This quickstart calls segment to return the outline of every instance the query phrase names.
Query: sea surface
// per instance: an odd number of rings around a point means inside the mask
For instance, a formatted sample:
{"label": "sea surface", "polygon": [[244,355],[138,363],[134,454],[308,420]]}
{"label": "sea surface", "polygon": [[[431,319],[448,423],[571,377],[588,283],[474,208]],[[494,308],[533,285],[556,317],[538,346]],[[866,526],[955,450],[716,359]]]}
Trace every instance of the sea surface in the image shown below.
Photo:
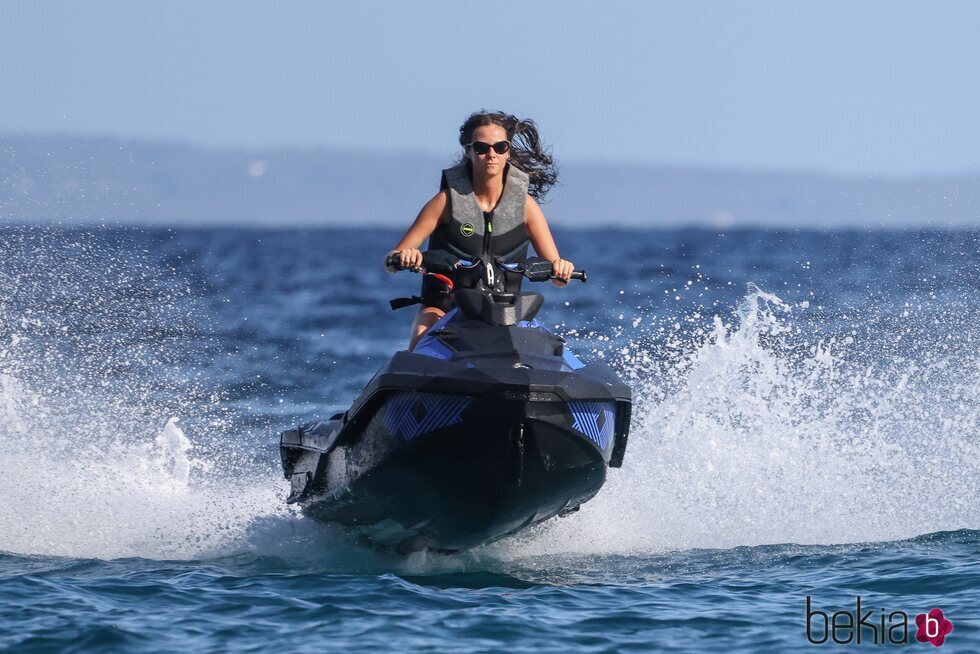
{"label": "sea surface", "polygon": [[278,430],[343,409],[392,352],[406,345],[412,310],[390,311],[387,299],[416,292],[418,276],[385,274],[380,260],[400,234],[386,229],[300,230],[0,227],[0,651],[119,651],[728,652],[853,651],[855,630],[823,631],[834,611],[872,610],[871,624],[908,622],[908,631],[863,628],[861,651],[893,648],[870,640],[907,637],[911,649],[932,652],[933,644],[917,642],[916,616],[938,607],[954,627],[940,651],[976,652],[980,645],[980,231],[556,230],[561,252],[589,273],[589,283],[545,288],[544,323],[564,335],[580,359],[606,359],[634,388],[635,410],[625,464],[580,512],[483,548],[458,555],[419,553],[404,557],[366,547],[336,527],[313,523],[287,507],[277,451]]}

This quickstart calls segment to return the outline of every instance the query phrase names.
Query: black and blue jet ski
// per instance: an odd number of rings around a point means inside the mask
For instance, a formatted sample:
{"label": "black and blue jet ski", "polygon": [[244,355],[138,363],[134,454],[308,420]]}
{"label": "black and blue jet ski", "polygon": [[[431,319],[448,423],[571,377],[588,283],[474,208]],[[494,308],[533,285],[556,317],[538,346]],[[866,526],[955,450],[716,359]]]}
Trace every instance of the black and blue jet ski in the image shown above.
{"label": "black and blue jet ski", "polygon": [[[630,426],[631,392],[605,363],[583,363],[565,347],[563,339],[544,328],[535,318],[544,301],[541,293],[502,293],[504,276],[520,275],[530,281],[548,281],[552,263],[535,257],[518,264],[460,260],[442,250],[425,253],[421,271],[444,280],[457,305],[425,333],[413,351],[399,351],[378,372],[347,411],[324,421],[310,423],[281,433],[281,462],[291,490],[287,501],[300,504],[304,514],[316,520],[346,525],[373,543],[405,552],[423,549],[458,551],[492,542],[550,518],[575,511],[601,489],[609,467],[622,466]],[[585,273],[577,270],[573,277],[585,281]]]}

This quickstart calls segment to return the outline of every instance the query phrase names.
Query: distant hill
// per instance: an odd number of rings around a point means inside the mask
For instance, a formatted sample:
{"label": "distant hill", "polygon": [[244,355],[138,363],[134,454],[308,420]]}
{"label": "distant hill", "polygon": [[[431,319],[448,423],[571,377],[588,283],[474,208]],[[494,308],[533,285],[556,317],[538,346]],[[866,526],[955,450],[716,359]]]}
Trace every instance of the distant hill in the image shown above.
{"label": "distant hill", "polygon": [[[439,170],[452,162],[418,153],[354,153],[322,148],[287,148],[259,151],[213,150],[188,145],[72,137],[0,136],[0,223],[115,223],[167,225],[407,225],[438,186]],[[648,227],[694,225],[724,228],[753,225],[797,227],[884,226],[930,225],[967,227],[980,225],[980,174],[921,178],[849,178],[815,174],[750,172],[659,166],[568,163],[561,168],[561,185],[552,192],[544,211],[555,224],[578,226],[605,224]]]}

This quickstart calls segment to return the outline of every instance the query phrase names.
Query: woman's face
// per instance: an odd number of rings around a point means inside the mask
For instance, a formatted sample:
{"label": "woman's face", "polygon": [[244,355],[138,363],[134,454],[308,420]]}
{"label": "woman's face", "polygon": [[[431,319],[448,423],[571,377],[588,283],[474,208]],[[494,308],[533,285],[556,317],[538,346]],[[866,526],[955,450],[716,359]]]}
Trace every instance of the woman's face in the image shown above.
{"label": "woman's face", "polygon": [[[480,155],[476,154],[471,147],[466,147],[466,156],[471,162],[475,171],[481,171],[488,177],[501,174],[510,154],[509,150],[503,154],[498,154],[492,147],[486,154]],[[508,140],[506,130],[497,124],[478,127],[473,131],[472,142],[480,141],[492,145],[498,142]]]}

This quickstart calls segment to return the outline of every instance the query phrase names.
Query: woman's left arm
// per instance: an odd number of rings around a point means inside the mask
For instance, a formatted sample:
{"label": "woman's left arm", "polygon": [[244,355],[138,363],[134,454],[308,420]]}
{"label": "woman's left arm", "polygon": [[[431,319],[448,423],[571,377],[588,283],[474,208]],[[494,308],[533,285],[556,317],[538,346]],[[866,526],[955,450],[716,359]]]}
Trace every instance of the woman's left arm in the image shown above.
{"label": "woman's left arm", "polygon": [[538,255],[552,262],[552,274],[557,278],[552,281],[557,286],[564,286],[568,283],[575,265],[570,261],[561,259],[546,219],[538,203],[528,194],[525,205],[525,223],[528,234],[535,251]]}

